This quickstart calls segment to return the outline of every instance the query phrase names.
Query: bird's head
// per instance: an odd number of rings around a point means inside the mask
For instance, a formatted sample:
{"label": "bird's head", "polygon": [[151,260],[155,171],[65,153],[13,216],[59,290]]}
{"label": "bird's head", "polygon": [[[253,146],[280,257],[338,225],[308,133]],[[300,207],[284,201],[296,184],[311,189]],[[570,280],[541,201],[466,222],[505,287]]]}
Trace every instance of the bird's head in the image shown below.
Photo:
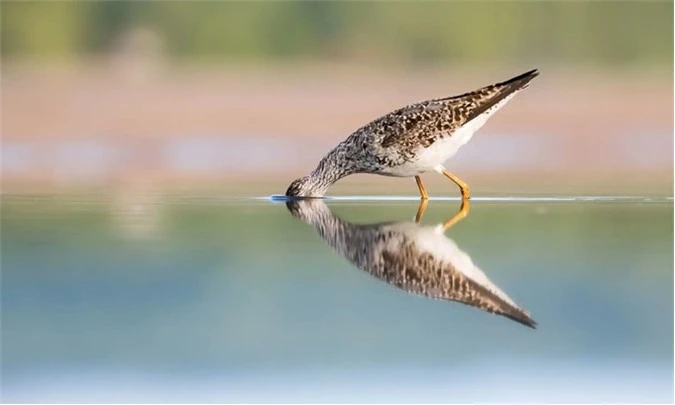
{"label": "bird's head", "polygon": [[319,178],[310,175],[294,180],[289,186],[285,195],[291,197],[322,197],[327,190],[329,185],[324,182]]}

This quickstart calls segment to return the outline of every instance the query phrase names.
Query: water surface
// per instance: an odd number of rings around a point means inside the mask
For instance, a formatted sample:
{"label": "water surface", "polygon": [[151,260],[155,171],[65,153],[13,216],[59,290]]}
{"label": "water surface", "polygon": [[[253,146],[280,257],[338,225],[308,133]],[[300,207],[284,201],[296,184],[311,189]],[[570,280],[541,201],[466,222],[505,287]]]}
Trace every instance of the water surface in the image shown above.
{"label": "water surface", "polygon": [[[324,239],[314,226],[291,213],[284,202],[272,202],[267,198],[202,198],[148,194],[123,195],[78,195],[2,198],[2,400],[18,402],[69,402],[386,401],[467,402],[559,401],[672,402],[673,398],[673,199],[474,199],[469,214],[444,233],[490,280],[538,323],[537,330],[470,306],[415,295],[359,269]],[[331,215],[353,225],[413,221],[419,208],[417,200],[345,198],[324,201]],[[418,226],[434,226],[448,220],[459,210],[459,201],[431,200]]]}

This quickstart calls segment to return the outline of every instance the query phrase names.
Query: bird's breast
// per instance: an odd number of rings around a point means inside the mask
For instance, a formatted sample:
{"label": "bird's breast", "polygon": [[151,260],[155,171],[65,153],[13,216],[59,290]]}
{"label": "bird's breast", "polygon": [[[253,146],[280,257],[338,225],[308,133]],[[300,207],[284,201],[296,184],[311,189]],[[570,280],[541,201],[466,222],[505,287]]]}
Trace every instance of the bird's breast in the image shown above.
{"label": "bird's breast", "polygon": [[466,143],[474,133],[469,133],[460,129],[452,134],[438,139],[427,147],[418,149],[417,152],[417,161],[418,165],[425,166],[430,170],[454,156],[460,147]]}

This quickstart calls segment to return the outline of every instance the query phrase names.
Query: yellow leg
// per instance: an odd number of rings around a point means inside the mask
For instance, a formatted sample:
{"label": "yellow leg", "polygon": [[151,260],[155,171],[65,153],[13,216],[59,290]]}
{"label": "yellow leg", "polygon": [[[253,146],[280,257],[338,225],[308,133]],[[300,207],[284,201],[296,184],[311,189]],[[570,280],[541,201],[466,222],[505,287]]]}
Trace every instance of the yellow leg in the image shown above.
{"label": "yellow leg", "polygon": [[454,225],[459,221],[464,218],[469,214],[470,207],[470,203],[468,199],[463,199],[460,209],[452,218],[443,223],[443,229],[444,231],[448,229]]}
{"label": "yellow leg", "polygon": [[428,195],[423,184],[421,179],[420,176],[415,176],[415,178],[421,197],[422,200],[426,200],[428,199]]}
{"label": "yellow leg", "polygon": [[426,209],[428,203],[428,199],[422,199],[418,208],[418,210],[415,219],[415,223],[419,223],[423,216]]}
{"label": "yellow leg", "polygon": [[456,176],[443,167],[441,173],[450,179],[456,184],[460,187],[461,192],[463,200],[464,199],[469,199],[470,197],[469,186],[464,182]]}

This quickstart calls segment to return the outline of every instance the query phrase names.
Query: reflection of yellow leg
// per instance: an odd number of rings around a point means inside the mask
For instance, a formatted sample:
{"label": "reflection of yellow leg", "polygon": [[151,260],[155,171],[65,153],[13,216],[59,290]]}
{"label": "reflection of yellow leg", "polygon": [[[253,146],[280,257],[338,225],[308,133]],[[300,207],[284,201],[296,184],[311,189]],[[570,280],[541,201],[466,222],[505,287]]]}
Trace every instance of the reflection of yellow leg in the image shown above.
{"label": "reflection of yellow leg", "polygon": [[463,199],[460,209],[452,218],[443,223],[443,229],[444,231],[448,229],[454,225],[459,221],[467,216],[469,212],[470,208],[470,203],[468,199]]}
{"label": "reflection of yellow leg", "polygon": [[420,176],[415,176],[415,178],[421,197],[422,200],[426,200],[428,199],[428,195],[423,184],[421,179]]}
{"label": "reflection of yellow leg", "polygon": [[467,184],[446,169],[442,167],[441,173],[450,179],[460,187],[462,196],[463,199],[467,199],[470,198],[469,188],[468,184]]}
{"label": "reflection of yellow leg", "polygon": [[428,199],[422,199],[418,208],[418,210],[415,219],[415,223],[419,223],[423,216],[426,209],[428,203]]}

